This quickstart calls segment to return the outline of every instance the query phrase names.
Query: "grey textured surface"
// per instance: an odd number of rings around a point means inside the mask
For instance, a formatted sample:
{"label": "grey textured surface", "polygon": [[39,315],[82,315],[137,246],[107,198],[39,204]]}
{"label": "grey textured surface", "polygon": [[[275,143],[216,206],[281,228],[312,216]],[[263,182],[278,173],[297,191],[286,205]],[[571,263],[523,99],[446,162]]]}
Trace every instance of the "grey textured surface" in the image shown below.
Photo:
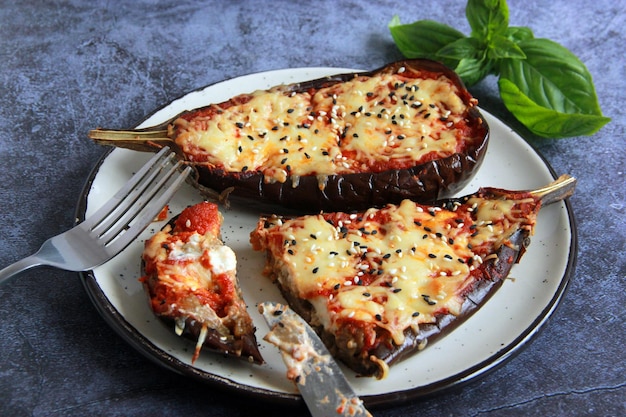
{"label": "grey textured surface", "polygon": [[[4,226],[0,231],[0,268],[35,251],[45,239],[72,226],[75,208],[85,180],[105,150],[86,139],[87,130],[98,126],[125,127],[134,125],[153,110],[193,89],[251,72],[292,67],[329,66],[371,69],[401,57],[392,43],[386,24],[395,13],[405,22],[428,18],[446,23],[468,33],[462,1],[368,1],[272,2],[148,1],[96,1],[0,1],[0,211]],[[625,295],[626,272],[625,225],[626,197],[623,99],[626,75],[624,54],[626,15],[624,1],[602,0],[509,0],[511,25],[532,27],[536,36],[554,39],[578,55],[592,72],[603,111],[614,120],[594,136],[552,141],[533,138],[502,108],[493,76],[471,89],[481,105],[522,133],[559,173],[569,173],[579,179],[578,191],[571,200],[578,223],[579,243],[578,266],[560,307],[529,346],[499,369],[460,389],[423,400],[373,410],[377,416],[478,416],[583,415],[616,416],[626,414]],[[91,304],[76,273],[47,269],[28,271],[0,288],[0,416],[138,415],[190,416],[308,415],[305,409],[284,408],[236,395],[180,377],[144,359],[110,329]]]}

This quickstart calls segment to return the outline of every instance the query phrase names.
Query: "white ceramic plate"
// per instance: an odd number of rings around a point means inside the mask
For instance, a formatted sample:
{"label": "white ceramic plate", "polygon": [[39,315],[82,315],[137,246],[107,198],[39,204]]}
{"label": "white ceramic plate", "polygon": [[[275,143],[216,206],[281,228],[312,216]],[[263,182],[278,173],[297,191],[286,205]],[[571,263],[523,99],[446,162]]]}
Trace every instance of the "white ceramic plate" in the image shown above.
{"label": "white ceramic plate", "polygon": [[[576,245],[575,223],[569,203],[558,203],[542,209],[531,245],[521,262],[513,268],[510,277],[496,294],[474,315],[454,331],[418,354],[392,367],[388,378],[382,381],[369,378],[357,378],[353,372],[344,367],[345,372],[356,391],[369,405],[400,401],[427,395],[472,380],[502,363],[533,337],[555,309],[563,294],[575,263]],[[97,309],[116,331],[143,354],[169,369],[209,383],[213,383],[255,396],[289,402],[301,401],[294,387],[285,377],[286,369],[276,349],[261,339],[268,329],[255,307],[258,302],[282,299],[276,288],[260,273],[264,264],[264,255],[253,251],[249,243],[249,234],[255,226],[257,217],[253,210],[234,207],[224,213],[223,238],[238,256],[238,274],[249,309],[257,327],[257,336],[266,364],[260,366],[206,352],[191,366],[193,343],[178,337],[153,316],[138,278],[140,274],[140,258],[144,240],[163,225],[156,223],[147,229],[140,239],[111,261],[83,275],[86,288]],[[460,195],[472,193],[481,185],[513,189],[530,189],[552,182],[554,174],[546,161],[520,137],[500,121],[483,111],[491,129],[490,146],[480,171]],[[160,109],[138,127],[147,127],[161,123],[183,111],[225,100],[237,94],[353,70],[326,68],[302,68],[258,73],[229,80],[192,92]],[[82,219],[106,201],[151,155],[116,148],[104,157],[93,172],[79,204],[78,218]],[[176,214],[187,205],[201,201],[200,193],[186,185],[175,196],[170,205],[171,214]]]}

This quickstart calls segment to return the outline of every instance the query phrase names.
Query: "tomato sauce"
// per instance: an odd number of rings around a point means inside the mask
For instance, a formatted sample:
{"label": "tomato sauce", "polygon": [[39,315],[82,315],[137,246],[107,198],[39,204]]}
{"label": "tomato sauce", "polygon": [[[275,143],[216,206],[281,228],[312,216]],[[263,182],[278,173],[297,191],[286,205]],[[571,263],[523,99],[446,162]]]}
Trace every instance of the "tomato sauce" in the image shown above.
{"label": "tomato sauce", "polygon": [[176,233],[188,231],[189,232],[197,232],[200,234],[210,233],[219,237],[221,217],[217,205],[209,202],[203,202],[189,207],[182,211],[175,222],[175,228]]}

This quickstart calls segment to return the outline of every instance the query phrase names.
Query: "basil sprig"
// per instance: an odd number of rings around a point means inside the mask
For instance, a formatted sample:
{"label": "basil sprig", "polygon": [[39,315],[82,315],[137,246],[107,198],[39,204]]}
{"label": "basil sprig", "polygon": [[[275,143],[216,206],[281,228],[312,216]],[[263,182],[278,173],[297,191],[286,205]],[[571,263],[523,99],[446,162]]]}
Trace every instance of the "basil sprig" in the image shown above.
{"label": "basil sprig", "polygon": [[389,24],[390,33],[401,53],[408,58],[426,58],[440,61],[456,71],[467,86],[472,86],[490,74],[498,76],[498,84],[501,98],[509,111],[534,134],[549,138],[559,138],[594,134],[611,119],[603,116],[598,101],[591,75],[584,64],[571,52],[559,44],[547,39],[535,38],[531,28],[509,26],[509,10],[505,0],[468,0],[465,11],[471,30],[469,37],[447,25],[430,20],[420,20],[410,24],[401,24],[399,17],[395,15]]}

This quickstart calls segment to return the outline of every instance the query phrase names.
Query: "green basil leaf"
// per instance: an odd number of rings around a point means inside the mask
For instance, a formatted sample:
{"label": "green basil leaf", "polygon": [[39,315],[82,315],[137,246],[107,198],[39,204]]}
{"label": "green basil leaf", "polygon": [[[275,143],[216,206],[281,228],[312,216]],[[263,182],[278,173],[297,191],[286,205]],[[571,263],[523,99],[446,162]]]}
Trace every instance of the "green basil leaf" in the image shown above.
{"label": "green basil leaf", "polygon": [[565,113],[549,108],[541,106],[527,95],[512,81],[501,76],[498,81],[501,97],[508,110],[533,133],[540,136],[550,138],[561,138],[593,134],[610,121],[610,118],[595,114]]}
{"label": "green basil leaf", "polygon": [[497,35],[491,42],[489,46],[488,53],[488,57],[493,60],[509,58],[512,59],[525,59],[526,56],[522,49],[514,42],[501,35]]}
{"label": "green basil leaf", "polygon": [[494,36],[505,32],[508,27],[509,19],[509,12],[507,4],[505,0],[468,0],[466,7],[466,16],[472,30],[471,36],[489,43]]}
{"label": "green basil leaf", "polygon": [[[430,20],[422,20],[409,24],[401,24],[398,16],[394,16],[388,25],[393,39],[402,54],[407,58],[417,58],[440,59],[436,53],[443,47],[461,38],[465,37],[462,33],[446,25]],[[446,62],[444,59],[444,63],[452,67],[458,63],[454,60]]]}
{"label": "green basil leaf", "polygon": [[519,47],[526,53],[526,60],[519,60],[507,59],[500,61],[499,68],[501,77],[508,79],[516,85],[524,95],[542,107],[555,110],[561,113],[579,113],[597,115],[602,115],[590,73],[582,62],[566,48],[551,40],[534,38],[518,43]]}
{"label": "green basil leaf", "polygon": [[470,37],[463,37],[444,46],[436,53],[439,57],[459,60],[459,61],[465,58],[480,58],[485,49],[484,45],[482,45],[478,39]]}
{"label": "green basil leaf", "polygon": [[505,37],[513,42],[518,43],[525,40],[532,39],[534,35],[531,29],[527,27],[518,27],[512,26],[508,27],[505,33]]}
{"label": "green basil leaf", "polygon": [[493,70],[494,65],[494,61],[488,57],[488,51],[483,43],[477,39],[472,37],[466,37],[451,43],[439,50],[437,54],[443,58],[457,59],[458,63],[454,69],[457,74],[461,77],[466,86],[471,86],[480,81]]}
{"label": "green basil leaf", "polygon": [[493,61],[486,58],[486,55],[478,58],[465,58],[459,61],[459,64],[455,67],[455,71],[460,77],[466,86],[471,86],[482,80],[485,77],[493,70]]}

